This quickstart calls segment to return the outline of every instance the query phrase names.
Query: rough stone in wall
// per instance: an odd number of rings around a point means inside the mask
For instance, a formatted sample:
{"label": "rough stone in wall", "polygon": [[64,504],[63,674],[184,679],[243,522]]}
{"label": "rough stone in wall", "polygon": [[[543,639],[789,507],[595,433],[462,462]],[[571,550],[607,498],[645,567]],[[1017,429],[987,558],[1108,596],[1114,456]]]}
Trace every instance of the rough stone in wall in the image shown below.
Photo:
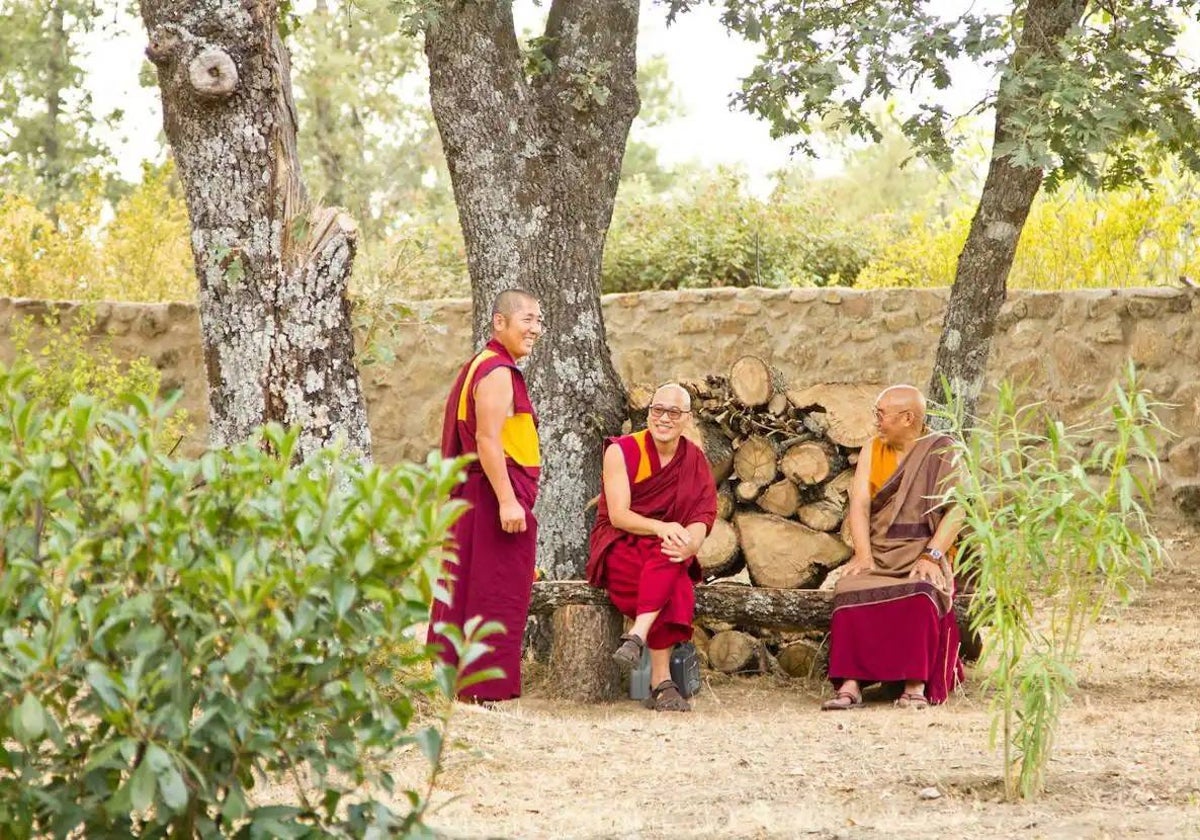
{"label": "rough stone in wall", "polygon": [[[870,290],[801,288],[788,290],[740,289],[697,289],[604,296],[602,310],[617,372],[627,384],[703,379],[714,371],[728,371],[741,356],[756,355],[794,384],[837,382],[860,386],[872,395],[884,386],[904,381],[922,387],[929,381],[948,290]],[[1140,365],[1144,385],[1161,404],[1160,417],[1177,435],[1164,464],[1168,479],[1199,478],[1200,465],[1179,442],[1200,435],[1200,290],[1163,288],[1064,292],[1011,292],[1003,309],[989,364],[989,387],[1003,378],[1022,383],[1028,402],[1042,401],[1056,408],[1067,422],[1087,420],[1096,409],[1095,400],[1121,378],[1128,357]],[[423,316],[397,334],[395,365],[366,367],[363,373],[375,459],[382,463],[423,458],[437,441],[442,404],[457,364],[471,352],[469,300],[422,303]],[[129,357],[145,355],[163,370],[164,386],[184,388],[184,404],[197,423],[188,451],[197,452],[207,438],[204,374],[195,306],[181,303],[148,305],[101,303],[96,331],[111,337],[117,351]],[[44,302],[0,298],[0,361],[11,359],[11,320],[47,310]],[[1078,343],[1087,346],[1086,364],[1079,364]]]}

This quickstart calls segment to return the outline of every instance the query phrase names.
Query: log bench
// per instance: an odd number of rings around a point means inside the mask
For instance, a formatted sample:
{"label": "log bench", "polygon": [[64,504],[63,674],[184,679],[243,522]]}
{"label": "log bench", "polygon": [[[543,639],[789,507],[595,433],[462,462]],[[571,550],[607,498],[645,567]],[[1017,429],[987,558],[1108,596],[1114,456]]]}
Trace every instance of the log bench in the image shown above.
{"label": "log bench", "polygon": [[[826,631],[830,627],[833,599],[833,591],[806,589],[783,589],[718,584],[696,586],[696,617],[735,624],[748,625],[787,631],[817,630]],[[534,584],[529,613],[536,615],[550,615],[562,606],[612,606],[606,593],[580,580],[539,581]],[[956,617],[961,628],[966,628],[967,600],[960,597],[955,600]]]}
{"label": "log bench", "polygon": [[[620,675],[613,666],[609,655],[622,631],[624,619],[612,605],[606,593],[580,580],[536,581],[533,586],[530,615],[551,616],[552,638],[549,670],[554,674],[562,696],[582,702],[613,700],[620,692]],[[830,625],[833,602],[833,591],[809,589],[785,589],[716,584],[696,586],[696,618],[784,631],[827,631]],[[955,598],[955,611],[963,643],[963,656],[970,661],[979,657],[979,638],[968,631],[967,598]]]}

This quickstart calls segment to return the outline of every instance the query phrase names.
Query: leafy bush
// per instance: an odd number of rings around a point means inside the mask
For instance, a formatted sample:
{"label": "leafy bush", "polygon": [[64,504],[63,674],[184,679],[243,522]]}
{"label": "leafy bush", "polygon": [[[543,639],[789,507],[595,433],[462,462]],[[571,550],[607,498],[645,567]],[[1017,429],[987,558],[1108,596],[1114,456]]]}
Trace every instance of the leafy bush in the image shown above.
{"label": "leafy bush", "polygon": [[[292,468],[297,434],[269,427],[257,439],[189,461],[159,455],[158,440],[170,413],[135,394],[119,409],[82,396],[52,411],[31,395],[32,370],[23,366],[0,374],[0,692],[7,701],[0,715],[0,821],[6,837],[312,837],[379,836],[418,827],[428,798],[418,791],[407,792],[408,813],[396,813],[375,797],[391,801],[394,784],[383,762],[393,747],[416,743],[437,765],[444,742],[439,724],[413,729],[416,700],[459,690],[453,671],[429,672],[426,648],[411,638],[426,617],[448,530],[462,509],[447,496],[461,476],[461,462],[437,460],[387,469],[359,464],[329,449]],[[295,782],[295,804],[255,804],[256,784]]]}
{"label": "leafy bush", "polygon": [[[26,387],[30,399],[50,409],[64,409],[76,395],[88,395],[102,402],[112,402],[122,395],[134,393],[153,399],[160,394],[161,372],[146,357],[137,357],[128,362],[122,361],[112,349],[110,338],[92,339],[97,316],[91,307],[81,306],[75,310],[69,325],[64,326],[56,313],[44,316],[35,338],[34,319],[15,320],[10,332],[15,355],[33,365]],[[192,432],[187,413],[182,409],[171,412],[160,437],[161,444],[171,450]]]}
{"label": "leafy bush", "polygon": [[197,290],[191,251],[187,211],[170,163],[158,168],[145,164],[142,182],[109,211],[104,201],[103,184],[97,175],[85,181],[80,199],[58,203],[55,219],[39,210],[33,198],[15,193],[0,193],[0,287],[8,294],[42,299],[167,301],[196,299]]}
{"label": "leafy bush", "polygon": [[1018,406],[1012,386],[1000,387],[997,409],[958,446],[960,480],[951,497],[964,516],[960,574],[975,581],[976,593],[970,605],[970,623],[986,639],[981,664],[993,666],[986,683],[995,690],[992,740],[1003,744],[1005,789],[1009,797],[1030,797],[1041,792],[1061,712],[1075,683],[1074,671],[1084,637],[1111,603],[1127,601],[1138,585],[1147,581],[1163,560],[1163,550],[1148,521],[1146,511],[1155,483],[1138,475],[1157,476],[1156,438],[1164,432],[1146,393],[1140,391],[1131,366],[1124,387],[1117,387],[1105,422],[1069,428],[1053,418],[1043,405]]}
{"label": "leafy bush", "polygon": [[[1195,221],[1200,215],[1200,181],[1166,172],[1149,187],[1101,193],[1078,187],[1055,194],[1042,194],[1036,201],[1022,233],[1008,285],[1012,288],[1058,290],[1080,288],[1116,288],[1175,284],[1181,276],[1200,278],[1200,237]],[[953,283],[957,260],[967,236],[973,208],[963,206],[944,216],[914,215],[906,234],[890,242],[864,270],[855,284],[863,287],[946,286]]]}
{"label": "leafy bush", "polygon": [[865,233],[862,225],[849,224],[811,196],[780,190],[766,202],[748,194],[740,177],[725,171],[700,181],[681,196],[667,197],[631,187],[620,194],[608,235],[602,274],[604,292],[623,292],[660,289],[731,286],[759,286],[850,285],[873,254],[873,236]]}

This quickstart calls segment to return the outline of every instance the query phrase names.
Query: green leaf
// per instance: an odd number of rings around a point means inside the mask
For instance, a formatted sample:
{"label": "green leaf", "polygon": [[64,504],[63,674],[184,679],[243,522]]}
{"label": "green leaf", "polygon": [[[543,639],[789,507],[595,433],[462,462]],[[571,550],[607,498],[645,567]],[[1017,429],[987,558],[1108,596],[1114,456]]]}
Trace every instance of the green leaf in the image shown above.
{"label": "green leaf", "polygon": [[20,742],[27,743],[40,738],[44,732],[46,723],[44,709],[38,698],[31,692],[26,694],[22,701],[13,713],[13,734]]}
{"label": "green leaf", "polygon": [[140,812],[149,808],[153,801],[156,784],[156,777],[153,770],[147,761],[143,760],[134,771],[128,783],[132,810]]}
{"label": "green leaf", "polygon": [[177,768],[173,765],[158,775],[158,784],[164,803],[173,811],[182,811],[187,805],[189,797],[183,777]]}

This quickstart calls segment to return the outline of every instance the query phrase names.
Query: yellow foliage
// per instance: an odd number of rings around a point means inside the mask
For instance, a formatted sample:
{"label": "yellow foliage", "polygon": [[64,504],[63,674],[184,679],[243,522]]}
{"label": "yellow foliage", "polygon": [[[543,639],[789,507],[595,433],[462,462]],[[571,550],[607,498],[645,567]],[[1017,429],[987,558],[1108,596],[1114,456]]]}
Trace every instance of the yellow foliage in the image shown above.
{"label": "yellow foliage", "polygon": [[[1042,194],[1035,203],[1024,228],[1008,283],[1008,287],[1049,290],[1134,287],[1175,284],[1181,275],[1200,279],[1200,232],[1195,228],[1200,217],[1200,186],[1194,180],[1165,177],[1149,189],[1137,188],[1101,194],[1080,188],[1053,195]],[[914,218],[907,236],[891,243],[861,272],[855,286],[868,288],[948,286],[953,282],[957,260],[967,236],[972,211],[964,208],[947,219]]]}
{"label": "yellow foliage", "polygon": [[190,246],[190,232],[184,200],[172,190],[172,166],[145,167],[143,181],[110,212],[105,202],[99,177],[85,181],[80,198],[57,205],[57,222],[38,209],[29,196],[0,192],[0,294],[46,299],[155,301],[195,299],[197,291]]}

